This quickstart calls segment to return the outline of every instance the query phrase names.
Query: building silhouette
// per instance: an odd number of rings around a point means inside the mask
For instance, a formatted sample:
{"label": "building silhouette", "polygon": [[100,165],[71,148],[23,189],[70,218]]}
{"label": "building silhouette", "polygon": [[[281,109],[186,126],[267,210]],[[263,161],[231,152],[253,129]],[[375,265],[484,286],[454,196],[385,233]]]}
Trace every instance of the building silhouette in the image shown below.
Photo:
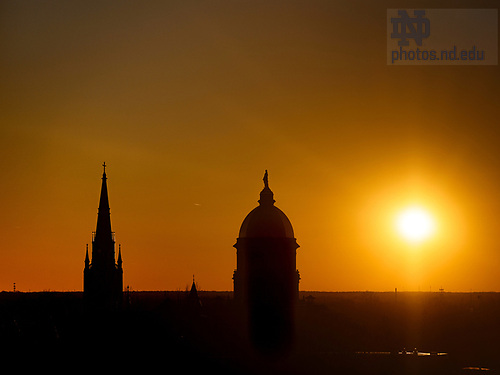
{"label": "building silhouette", "polygon": [[298,300],[299,283],[300,277],[296,265],[296,250],[299,246],[296,241],[291,223],[287,216],[275,205],[274,195],[268,185],[268,174],[266,169],[264,177],[264,187],[260,194],[259,205],[248,214],[242,223],[237,241],[234,246],[237,250],[237,267],[233,274],[234,286],[234,297],[241,307],[248,324],[251,341],[255,344],[257,348],[267,352],[285,351],[293,339],[294,310],[295,304]]}
{"label": "building silhouette", "polygon": [[188,295],[188,301],[191,307],[192,307],[198,310],[202,305],[197,289],[194,277],[194,274],[192,283],[191,288]]}
{"label": "building silhouette", "polygon": [[118,257],[115,262],[115,238],[111,228],[110,210],[107,187],[106,166],[104,162],[103,167],[102,183],[100,197],[96,230],[92,236],[92,251],[91,260],[89,257],[88,244],[86,252],[84,274],[84,300],[86,307],[101,309],[106,309],[119,307],[122,301],[123,293],[123,272],[121,252],[121,248],[119,248]]}

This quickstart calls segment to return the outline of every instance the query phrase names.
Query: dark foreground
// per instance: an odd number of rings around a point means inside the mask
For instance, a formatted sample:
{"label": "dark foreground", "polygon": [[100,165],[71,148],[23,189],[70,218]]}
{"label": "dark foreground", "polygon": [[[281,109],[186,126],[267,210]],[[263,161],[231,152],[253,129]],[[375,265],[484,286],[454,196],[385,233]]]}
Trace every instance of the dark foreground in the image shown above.
{"label": "dark foreground", "polygon": [[500,368],[500,293],[378,293],[366,292],[344,293],[325,293],[303,292],[296,311],[296,327],[289,351],[284,353],[262,354],[249,343],[244,322],[229,292],[199,292],[200,304],[189,299],[185,292],[132,292],[126,295],[127,303],[118,311],[93,315],[83,309],[81,293],[4,293],[0,294],[0,358],[7,369],[14,363],[16,369],[52,370],[69,373],[95,369],[106,371],[139,371],[143,374],[155,373],[188,374],[368,374],[434,374],[497,373]]}

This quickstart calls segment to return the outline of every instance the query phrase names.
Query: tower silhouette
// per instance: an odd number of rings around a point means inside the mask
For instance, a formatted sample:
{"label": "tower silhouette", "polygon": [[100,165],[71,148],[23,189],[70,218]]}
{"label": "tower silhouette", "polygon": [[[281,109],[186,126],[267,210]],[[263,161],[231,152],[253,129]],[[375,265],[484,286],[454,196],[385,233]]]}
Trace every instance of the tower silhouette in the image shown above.
{"label": "tower silhouette", "polygon": [[106,309],[119,307],[122,301],[123,291],[123,272],[121,252],[120,246],[117,260],[115,263],[115,242],[114,233],[111,229],[111,224],[106,172],[106,165],[104,162],[103,167],[102,183],[100,197],[96,230],[93,234],[92,241],[92,259],[89,258],[88,245],[86,251],[84,274],[84,300],[87,307],[91,308]]}
{"label": "tower silhouette", "polygon": [[296,265],[296,250],[299,246],[296,241],[291,223],[288,218],[280,209],[275,206],[274,194],[269,187],[267,169],[264,176],[264,187],[260,194],[259,205],[248,214],[242,223],[237,241],[234,246],[237,250],[237,267],[233,274],[235,300],[241,305],[249,327],[250,338],[255,346],[262,351],[273,353],[286,350],[293,339],[294,311],[295,304],[298,299],[299,282],[300,278]]}

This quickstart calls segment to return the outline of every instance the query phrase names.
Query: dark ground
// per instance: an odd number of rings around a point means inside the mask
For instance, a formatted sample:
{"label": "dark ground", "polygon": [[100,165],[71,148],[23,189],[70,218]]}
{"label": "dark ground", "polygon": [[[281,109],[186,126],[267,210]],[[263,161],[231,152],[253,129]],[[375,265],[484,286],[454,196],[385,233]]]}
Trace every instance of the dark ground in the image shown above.
{"label": "dark ground", "polygon": [[[459,374],[486,372],[468,368],[488,368],[487,374],[499,373],[500,365],[500,293],[455,293],[429,292],[401,293],[354,292],[350,293],[302,292],[296,312],[296,325],[292,349],[286,354],[266,356],[256,352],[248,342],[244,323],[230,292],[199,292],[201,307],[188,299],[186,292],[133,292],[125,295],[128,302],[121,310],[94,316],[83,309],[81,292],[43,292],[39,293],[1,292],[0,297],[0,360],[5,364],[15,364],[17,369],[51,369],[58,372],[72,373],[100,368],[104,371],[140,370],[142,374],[155,373],[186,374],[199,373],[224,374]],[[433,355],[424,356],[397,354],[404,349],[412,352],[415,348]],[[438,357],[437,352],[447,353]]]}

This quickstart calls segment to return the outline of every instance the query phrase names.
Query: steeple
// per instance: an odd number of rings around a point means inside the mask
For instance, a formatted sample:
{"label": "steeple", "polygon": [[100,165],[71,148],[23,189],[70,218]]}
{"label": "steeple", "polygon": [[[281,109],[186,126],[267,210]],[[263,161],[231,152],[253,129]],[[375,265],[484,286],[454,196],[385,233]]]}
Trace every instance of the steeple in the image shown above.
{"label": "steeple", "polygon": [[103,162],[103,169],[101,190],[100,195],[96,230],[93,234],[92,243],[92,256],[89,260],[88,245],[86,251],[84,275],[84,295],[88,306],[98,306],[102,307],[117,306],[121,303],[123,288],[123,269],[121,251],[120,247],[117,261],[115,263],[115,243],[114,234],[111,229],[110,209],[108,195],[106,169],[106,164]]}
{"label": "steeple", "polygon": [[201,301],[199,297],[198,292],[196,287],[194,275],[193,276],[193,280],[190,292],[189,291],[188,299],[190,306],[193,308],[199,309],[202,305]]}
{"label": "steeple", "polygon": [[193,279],[191,288],[189,296],[191,297],[189,298],[193,298],[197,299],[198,297],[198,295],[196,287],[194,275],[193,274]]}
{"label": "steeple", "polygon": [[108,244],[113,241],[113,234],[111,228],[110,210],[109,203],[107,185],[106,169],[106,165],[107,164],[103,163],[103,171],[100,198],[98,212],[98,216],[94,242],[104,245],[104,246]]}

